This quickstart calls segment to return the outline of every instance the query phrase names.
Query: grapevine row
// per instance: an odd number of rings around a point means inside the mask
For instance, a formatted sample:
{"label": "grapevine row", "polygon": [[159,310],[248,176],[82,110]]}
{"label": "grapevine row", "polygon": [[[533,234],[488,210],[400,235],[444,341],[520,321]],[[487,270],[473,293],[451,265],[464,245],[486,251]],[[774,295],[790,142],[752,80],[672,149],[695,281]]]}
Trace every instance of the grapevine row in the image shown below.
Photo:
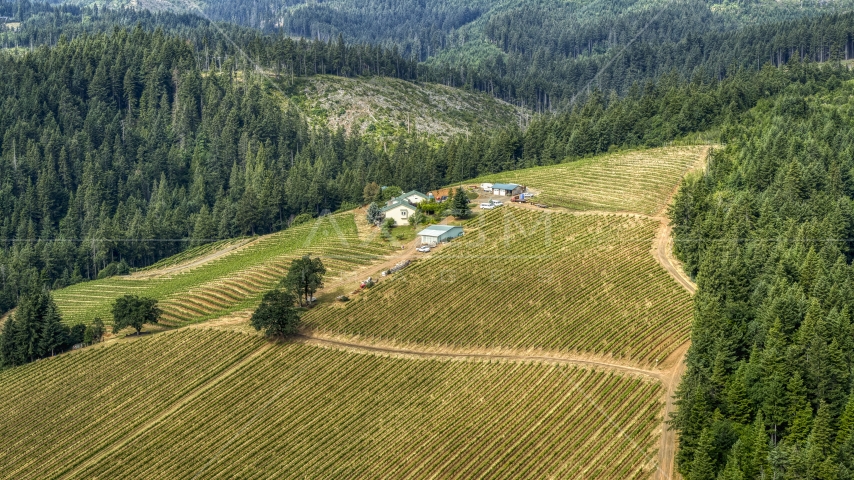
{"label": "grapevine row", "polygon": [[[658,223],[653,221],[621,216],[581,216],[514,209],[512,214],[493,210],[470,224],[465,236],[350,302],[343,308],[320,307],[309,312],[304,319],[308,327],[327,334],[368,337],[400,344],[415,343],[438,347],[505,349],[595,353],[649,365],[661,360],[688,338],[691,314],[691,299],[656,262],[649,252]],[[549,215],[548,240],[542,216]]]}
{"label": "grapevine row", "polygon": [[124,344],[89,348],[0,372],[0,408],[4,413],[0,428],[0,437],[5,441],[0,453],[0,478],[32,479],[54,477],[81,463],[90,455],[119,440],[159,412],[258,347],[262,341],[256,337],[221,331],[194,329],[153,336]]}
{"label": "grapevine row", "polygon": [[[180,325],[225,313],[236,308],[247,306],[265,290],[275,285],[284,274],[291,260],[303,254],[310,254],[322,257],[330,272],[330,277],[355,268],[388,253],[390,247],[378,239],[367,241],[360,237],[353,214],[341,214],[263,237],[208,262],[170,275],[150,278],[118,277],[82,283],[54,292],[54,298],[60,308],[67,323],[89,323],[97,316],[108,322],[111,318],[110,307],[118,296],[133,294],[152,297],[159,300],[164,311],[163,322],[170,325]],[[185,259],[167,263],[182,263]]]}
{"label": "grapevine row", "polygon": [[677,185],[687,169],[696,163],[703,147],[668,147],[606,155],[552,166],[538,167],[483,177],[472,182],[512,182],[529,186],[539,192],[538,202],[558,205],[574,209],[620,211],[632,211],[653,216],[663,209],[673,189]]}
{"label": "grapevine row", "polygon": [[554,477],[614,478],[648,478],[650,460],[654,457],[660,409],[660,385],[646,380],[565,366],[531,364],[409,360],[348,353],[292,343],[266,352],[137,439],[81,473],[84,478],[187,478],[199,475],[205,478],[336,478],[347,477],[372,478],[531,478]]}

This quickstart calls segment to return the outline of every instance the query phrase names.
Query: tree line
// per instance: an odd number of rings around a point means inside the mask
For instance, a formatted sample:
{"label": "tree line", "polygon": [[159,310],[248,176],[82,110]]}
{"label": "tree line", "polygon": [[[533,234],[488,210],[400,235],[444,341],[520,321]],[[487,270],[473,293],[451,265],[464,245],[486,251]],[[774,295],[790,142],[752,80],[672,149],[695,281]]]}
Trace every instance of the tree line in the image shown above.
{"label": "tree line", "polygon": [[106,332],[101,318],[96,318],[91,325],[77,324],[70,327],[63,324],[61,315],[49,291],[44,290],[23,296],[16,310],[4,323],[0,338],[0,368],[21,365],[42,358],[48,357],[70,349],[76,345],[98,343]]}
{"label": "tree line", "polygon": [[845,479],[854,477],[854,322],[854,269],[854,124],[850,113],[851,83],[816,78],[787,85],[779,97],[761,100],[754,109],[722,127],[722,147],[711,154],[706,172],[685,180],[670,213],[674,225],[675,252],[698,282],[691,346],[687,356],[687,370],[677,395],[678,410],[671,423],[679,434],[678,467],[686,479],[796,478],[801,479]]}
{"label": "tree line", "polygon": [[[200,71],[239,71],[259,68],[289,77],[323,74],[348,76],[379,75],[414,81],[427,81],[487,92],[499,98],[539,112],[563,111],[566,107],[583,101],[593,89],[625,96],[633,86],[668,75],[679,75],[683,81],[699,78],[703,81],[722,80],[744,69],[759,70],[767,63],[782,66],[792,59],[820,62],[846,60],[854,57],[854,13],[838,13],[845,4],[805,3],[801,6],[744,2],[725,7],[714,2],[670,2],[660,8],[639,7],[633,2],[615,2],[594,10],[571,3],[546,0],[499,8],[485,16],[482,27],[455,30],[453,18],[477,18],[490,6],[478,1],[457,7],[427,2],[412,9],[370,2],[363,7],[349,7],[317,15],[335,17],[313,24],[330,26],[329,34],[282,25],[261,30],[231,23],[213,23],[195,14],[47,5],[27,0],[0,0],[0,15],[8,14],[21,23],[16,31],[0,31],[0,45],[29,48],[57,44],[63,35],[70,40],[84,34],[107,33],[137,25],[149,33],[161,28],[165,34],[186,39],[191,45]],[[440,29],[430,37],[443,38],[428,54],[417,52],[396,29],[401,27],[399,16]],[[282,15],[311,16],[329,5],[306,5]],[[245,6],[231,3],[211,7],[238,11]],[[411,13],[420,9],[429,17],[421,18]],[[257,1],[246,8],[259,8]],[[435,15],[436,23],[426,21]]]}

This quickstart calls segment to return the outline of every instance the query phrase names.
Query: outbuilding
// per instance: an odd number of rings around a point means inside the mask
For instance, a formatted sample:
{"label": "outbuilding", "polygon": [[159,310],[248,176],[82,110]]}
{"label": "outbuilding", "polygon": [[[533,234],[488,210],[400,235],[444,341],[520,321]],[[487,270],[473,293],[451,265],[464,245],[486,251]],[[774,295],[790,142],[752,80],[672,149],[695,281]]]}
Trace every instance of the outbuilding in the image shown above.
{"label": "outbuilding", "polygon": [[381,211],[386,219],[390,218],[394,220],[396,226],[400,226],[408,224],[409,219],[415,212],[417,208],[404,199],[397,198],[384,208]]}
{"label": "outbuilding", "polygon": [[446,242],[463,235],[463,228],[459,226],[441,225],[432,225],[423,230],[418,233],[421,245],[435,246],[439,243]]}
{"label": "outbuilding", "polygon": [[493,195],[509,196],[513,196],[522,193],[525,189],[523,186],[515,184],[510,184],[496,183],[492,185]]}

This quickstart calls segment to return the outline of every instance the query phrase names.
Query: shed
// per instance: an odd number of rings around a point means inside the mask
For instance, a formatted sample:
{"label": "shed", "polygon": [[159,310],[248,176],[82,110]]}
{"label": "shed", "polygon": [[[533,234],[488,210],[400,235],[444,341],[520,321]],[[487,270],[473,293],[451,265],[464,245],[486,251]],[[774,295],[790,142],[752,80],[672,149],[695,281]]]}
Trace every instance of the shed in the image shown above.
{"label": "shed", "polygon": [[515,184],[510,184],[496,183],[492,185],[492,190],[494,195],[511,196],[517,195],[523,192],[525,189],[523,186]]}
{"label": "shed", "polygon": [[434,246],[441,242],[445,242],[463,235],[463,228],[459,226],[441,225],[433,225],[423,230],[418,233],[421,245],[427,245]]}
{"label": "shed", "polygon": [[384,218],[390,218],[394,220],[396,226],[406,225],[411,215],[415,213],[416,208],[408,202],[399,198],[397,198],[380,211],[384,214]]}

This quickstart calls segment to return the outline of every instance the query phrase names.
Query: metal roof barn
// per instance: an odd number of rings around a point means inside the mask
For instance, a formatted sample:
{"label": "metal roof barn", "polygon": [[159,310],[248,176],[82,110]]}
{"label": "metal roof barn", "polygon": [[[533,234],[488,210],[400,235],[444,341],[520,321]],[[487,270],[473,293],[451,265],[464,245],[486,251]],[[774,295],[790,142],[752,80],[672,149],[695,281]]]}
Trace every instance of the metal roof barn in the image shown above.
{"label": "metal roof barn", "polygon": [[421,231],[417,234],[422,245],[429,245],[434,246],[441,242],[445,242],[463,235],[463,228],[458,226],[440,225],[433,225]]}

